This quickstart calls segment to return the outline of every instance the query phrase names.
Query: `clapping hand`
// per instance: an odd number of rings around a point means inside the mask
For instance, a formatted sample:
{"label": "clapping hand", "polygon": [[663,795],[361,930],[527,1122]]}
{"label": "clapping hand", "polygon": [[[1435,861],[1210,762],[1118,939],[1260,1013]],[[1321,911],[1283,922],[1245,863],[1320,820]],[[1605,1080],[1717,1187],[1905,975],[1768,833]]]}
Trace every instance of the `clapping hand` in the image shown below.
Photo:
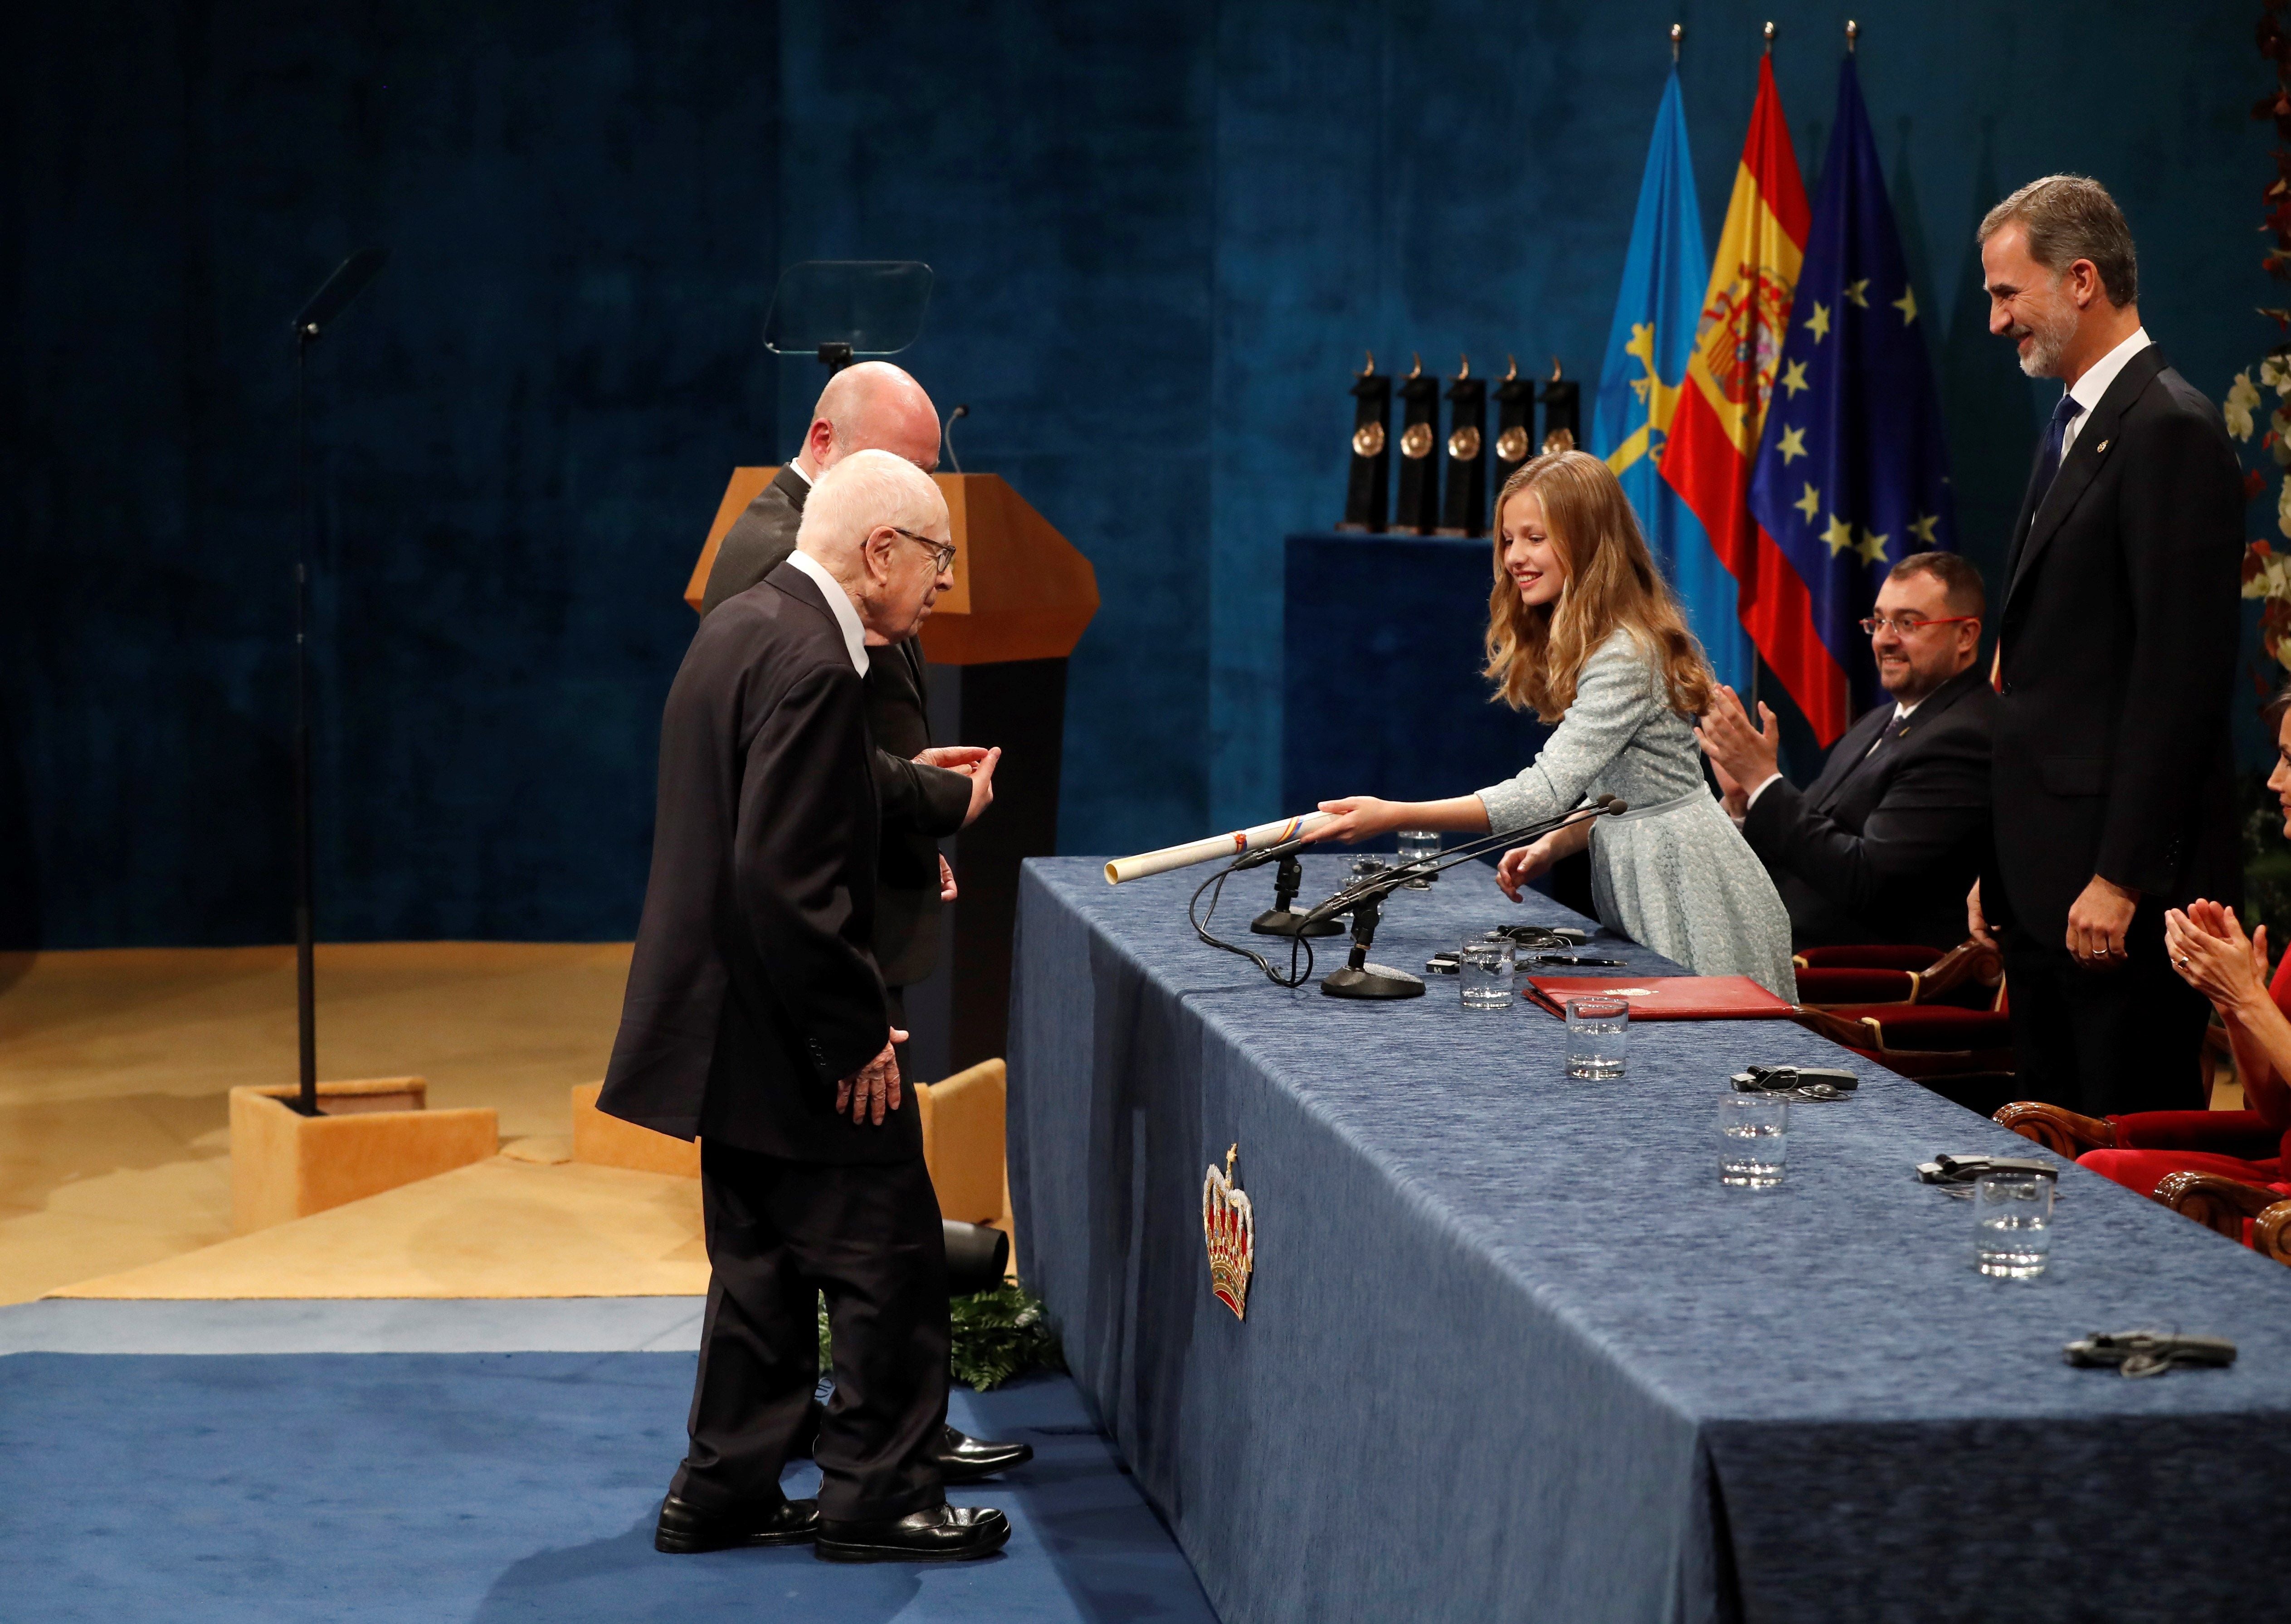
{"label": "clapping hand", "polygon": [[1762,726],[1754,728],[1739,695],[1729,687],[1719,685],[1696,729],[1697,741],[1713,764],[1730,811],[1739,811],[1734,803],[1770,778],[1778,769],[1781,732],[1773,711],[1762,702],[1757,707]]}
{"label": "clapping hand", "polygon": [[2165,916],[2166,946],[2175,971],[2226,1017],[2254,1001],[2268,998],[2269,971],[2265,926],[2247,939],[2235,912],[2216,903],[2199,898],[2183,910],[2169,910]]}
{"label": "clapping hand", "polygon": [[872,1126],[881,1126],[887,1111],[897,1111],[901,1103],[901,1081],[894,1045],[907,1040],[909,1033],[893,1027],[884,1049],[863,1068],[838,1082],[835,1110],[840,1116],[848,1107],[855,1126],[872,1120]]}

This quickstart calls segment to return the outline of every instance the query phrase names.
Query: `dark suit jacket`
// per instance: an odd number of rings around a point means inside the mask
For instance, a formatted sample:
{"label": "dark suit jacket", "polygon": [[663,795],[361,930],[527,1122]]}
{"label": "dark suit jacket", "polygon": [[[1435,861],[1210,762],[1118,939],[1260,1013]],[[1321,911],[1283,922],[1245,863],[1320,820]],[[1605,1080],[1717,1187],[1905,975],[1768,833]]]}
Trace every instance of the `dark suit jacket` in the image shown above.
{"label": "dark suit jacket", "polygon": [[620,1025],[599,1104],[608,1113],[681,1138],[697,1134],[742,1149],[814,1162],[881,1162],[920,1154],[920,1135],[911,1095],[881,1127],[856,1127],[832,1110],[836,1081],[880,1052],[888,1033],[884,989],[868,945],[874,921],[878,817],[863,684],[820,589],[802,572],[786,566],[703,620],[672,685],[663,714],[653,861]]}
{"label": "dark suit jacket", "polygon": [[1998,635],[2002,663],[1992,767],[1995,887],[1984,880],[1983,908],[2045,943],[2061,943],[2070,906],[2094,872],[2174,906],[2200,894],[2231,904],[2240,898],[2229,723],[2239,639],[2239,593],[2244,499],[2239,465],[2218,410],[2170,367],[2153,344],[2129,360],[2090,413],[2040,506],[2025,500],[2014,538]]}
{"label": "dark suit jacket", "polygon": [[[960,774],[917,764],[911,758],[929,745],[928,694],[920,647],[911,639],[898,646],[871,649],[867,685],[869,724],[880,750],[875,768],[882,814],[881,884],[873,949],[888,985],[904,986],[925,978],[936,965],[940,905],[936,840],[960,831],[969,808],[970,780]],[[810,486],[789,466],[784,466],[725,532],[703,594],[703,615],[763,579],[792,552]]]}
{"label": "dark suit jacket", "polygon": [[1894,720],[1891,700],[1865,714],[1837,744],[1813,784],[1802,792],[1784,779],[1767,787],[1750,808],[1742,832],[1768,868],[1789,912],[1795,944],[1919,943],[1951,947],[1966,937],[1965,898],[1988,851],[1994,695],[1978,665],[1943,683],[1913,712],[1903,732],[1870,757],[1870,747]]}

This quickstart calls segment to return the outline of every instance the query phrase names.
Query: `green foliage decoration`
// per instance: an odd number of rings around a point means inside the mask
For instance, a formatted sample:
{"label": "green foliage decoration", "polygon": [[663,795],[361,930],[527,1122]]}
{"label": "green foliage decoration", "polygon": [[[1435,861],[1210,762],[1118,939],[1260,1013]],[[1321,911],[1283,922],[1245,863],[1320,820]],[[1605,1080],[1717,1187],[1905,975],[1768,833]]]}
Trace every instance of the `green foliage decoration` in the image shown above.
{"label": "green foliage decoration", "polygon": [[[979,1391],[987,1391],[1019,1375],[1038,1370],[1062,1371],[1066,1369],[1058,1339],[1048,1321],[1041,1299],[1017,1284],[1007,1283],[997,1289],[950,1299],[952,1345],[950,1364],[953,1378]],[[831,1332],[824,1298],[818,1311],[818,1359],[823,1373],[832,1369]]]}

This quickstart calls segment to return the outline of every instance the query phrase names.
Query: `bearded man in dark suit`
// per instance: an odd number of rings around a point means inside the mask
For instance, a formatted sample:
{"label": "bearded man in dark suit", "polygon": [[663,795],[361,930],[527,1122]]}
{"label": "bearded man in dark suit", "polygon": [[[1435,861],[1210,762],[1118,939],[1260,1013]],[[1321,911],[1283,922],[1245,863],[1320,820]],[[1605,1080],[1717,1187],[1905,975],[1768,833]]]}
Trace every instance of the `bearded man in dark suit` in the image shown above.
{"label": "bearded man in dark suit", "polygon": [[[947,509],[928,477],[888,452],[860,451],[823,476],[791,559],[703,619],[672,685],[663,716],[654,856],[619,1033],[599,1105],[611,1115],[702,1144],[702,1188],[711,1275],[686,1459],[662,1505],[655,1544],[671,1553],[813,1541],[820,1556],[849,1561],[958,1560],[991,1554],[1009,1538],[1001,1512],[946,1505],[938,1456],[945,1432],[949,1322],[943,1234],[913,1102],[902,1085],[881,978],[872,955],[880,817],[864,685],[869,632],[888,645],[910,636],[946,584]],[[817,1376],[815,1305],[824,1294],[832,1330],[836,1386],[814,1452],[823,1475],[817,1500],[787,1500],[777,1480],[807,1423]]]}
{"label": "bearded man in dark suit", "polygon": [[2028,375],[2060,379],[2065,388],[2041,444],[2012,542],[1998,623],[1993,856],[1967,901],[1973,930],[2002,937],[2022,1088],[2027,1096],[2094,1115],[2203,1106],[2198,1063],[2209,1007],[2170,969],[2163,941],[2163,912],[2201,896],[2232,905],[2240,898],[2230,723],[2239,635],[2239,586],[2244,499],[2239,467],[2218,410],[2173,369],[2140,323],[2134,245],[2119,209],[2096,181],[2059,174],[2024,186],[1990,212],[1979,233],[1992,333],[2014,340]]}
{"label": "bearded man in dark suit", "polygon": [[1773,878],[1790,915],[1794,945],[1911,943],[1948,949],[1963,939],[1965,923],[1960,898],[1977,877],[1990,842],[1990,748],[1995,696],[1977,666],[1986,594],[1978,570],[1955,553],[1925,552],[1904,558],[1890,573],[1864,625],[1888,703],[1870,710],[1837,741],[1813,784],[1802,792],[1778,772],[1779,729],[1770,708],[1759,705],[1764,728],[1753,728],[1737,695],[1722,687],[1697,731],[1730,810]]}

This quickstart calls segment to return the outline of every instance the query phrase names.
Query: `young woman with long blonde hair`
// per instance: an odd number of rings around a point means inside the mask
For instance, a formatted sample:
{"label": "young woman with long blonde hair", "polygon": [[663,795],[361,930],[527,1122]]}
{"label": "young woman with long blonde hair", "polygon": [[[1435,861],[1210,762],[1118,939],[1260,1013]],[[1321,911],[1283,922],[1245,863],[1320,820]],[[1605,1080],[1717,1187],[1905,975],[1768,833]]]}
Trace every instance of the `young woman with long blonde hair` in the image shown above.
{"label": "young woman with long blonde hair", "polygon": [[1496,833],[1556,816],[1601,794],[1627,801],[1627,814],[1594,820],[1507,852],[1498,868],[1498,884],[1516,902],[1522,886],[1562,857],[1590,847],[1595,903],[1602,922],[1703,975],[1745,975],[1795,1001],[1789,917],[1770,877],[1707,786],[1692,727],[1716,686],[1701,652],[1654,565],[1628,500],[1603,460],[1575,450],[1539,455],[1510,476],[1499,496],[1485,672],[1506,703],[1556,726],[1534,761],[1515,777],[1462,797],[1421,803],[1351,797],[1320,803],[1334,818],[1313,837],[1351,841],[1405,828]]}

